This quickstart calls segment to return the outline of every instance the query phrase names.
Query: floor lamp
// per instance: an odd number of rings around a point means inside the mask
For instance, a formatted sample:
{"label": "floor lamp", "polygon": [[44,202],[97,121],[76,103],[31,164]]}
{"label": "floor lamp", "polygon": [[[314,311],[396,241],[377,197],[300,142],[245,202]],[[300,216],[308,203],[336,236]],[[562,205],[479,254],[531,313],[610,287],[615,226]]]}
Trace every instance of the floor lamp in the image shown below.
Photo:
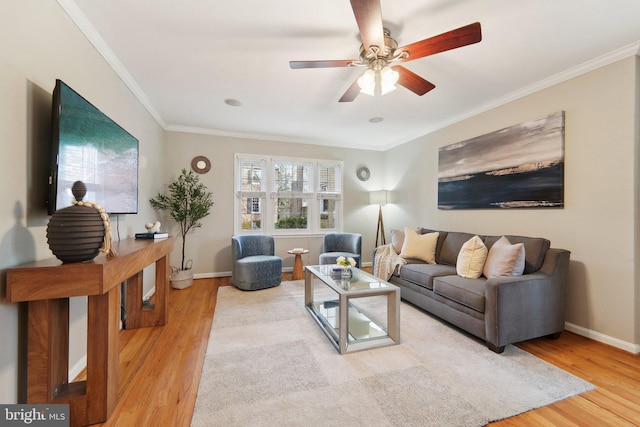
{"label": "floor lamp", "polygon": [[375,247],[379,247],[379,243],[384,246],[386,244],[386,240],[383,221],[382,206],[390,201],[390,191],[384,190],[370,192],[370,204],[375,204],[379,205],[379,211],[377,229],[376,234]]}

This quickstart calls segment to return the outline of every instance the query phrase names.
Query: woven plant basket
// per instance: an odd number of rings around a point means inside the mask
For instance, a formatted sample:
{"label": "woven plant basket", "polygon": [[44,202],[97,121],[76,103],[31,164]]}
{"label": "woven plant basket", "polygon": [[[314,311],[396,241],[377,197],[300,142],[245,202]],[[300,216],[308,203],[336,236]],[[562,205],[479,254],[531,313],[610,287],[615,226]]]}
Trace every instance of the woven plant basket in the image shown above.
{"label": "woven plant basket", "polygon": [[192,264],[192,260],[189,260],[185,270],[181,270],[177,268],[172,266],[171,269],[170,281],[172,288],[177,289],[183,289],[187,288],[191,286],[193,281],[193,272],[191,268]]}

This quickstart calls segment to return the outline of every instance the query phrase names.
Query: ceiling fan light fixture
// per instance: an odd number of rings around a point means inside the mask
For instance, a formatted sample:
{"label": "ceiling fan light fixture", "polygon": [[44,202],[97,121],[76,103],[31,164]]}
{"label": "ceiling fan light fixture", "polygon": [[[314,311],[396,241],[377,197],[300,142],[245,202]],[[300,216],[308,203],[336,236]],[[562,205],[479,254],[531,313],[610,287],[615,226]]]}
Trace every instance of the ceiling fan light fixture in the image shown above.
{"label": "ceiling fan light fixture", "polygon": [[378,95],[382,96],[396,89],[396,84],[399,78],[399,73],[387,65],[379,69],[368,68],[359,79],[358,77],[358,84],[362,93],[372,96]]}
{"label": "ceiling fan light fixture", "polygon": [[382,96],[387,94],[397,89],[397,86],[393,85],[389,86],[381,86],[380,91],[380,95]]}
{"label": "ceiling fan light fixture", "polygon": [[396,89],[396,84],[399,78],[399,73],[388,66],[384,66],[380,72],[380,79],[381,95],[384,95]]}
{"label": "ceiling fan light fixture", "polygon": [[377,80],[376,72],[372,69],[367,69],[358,79],[358,84],[360,88],[361,92],[371,96],[375,96],[376,78]]}

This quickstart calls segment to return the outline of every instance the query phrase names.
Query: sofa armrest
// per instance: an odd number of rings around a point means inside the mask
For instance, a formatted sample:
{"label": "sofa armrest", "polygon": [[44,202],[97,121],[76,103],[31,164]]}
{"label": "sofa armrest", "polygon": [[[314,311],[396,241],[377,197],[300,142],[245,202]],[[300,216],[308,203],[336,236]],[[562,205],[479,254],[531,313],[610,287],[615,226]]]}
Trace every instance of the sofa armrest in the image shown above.
{"label": "sofa armrest", "polygon": [[562,249],[550,248],[547,252],[542,266],[537,272],[520,276],[493,278],[487,280],[485,291],[486,302],[485,311],[485,331],[487,343],[498,348],[512,343],[557,333],[564,330],[566,298],[566,286],[569,264],[570,252]]}

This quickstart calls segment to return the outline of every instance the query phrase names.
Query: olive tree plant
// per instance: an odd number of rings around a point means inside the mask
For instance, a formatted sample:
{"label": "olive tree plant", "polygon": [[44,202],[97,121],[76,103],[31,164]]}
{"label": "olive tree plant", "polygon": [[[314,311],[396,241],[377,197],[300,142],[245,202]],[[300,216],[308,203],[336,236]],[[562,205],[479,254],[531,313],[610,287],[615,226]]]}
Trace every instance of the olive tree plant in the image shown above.
{"label": "olive tree plant", "polygon": [[169,184],[167,194],[158,193],[156,197],[149,200],[151,205],[155,210],[168,212],[170,217],[179,224],[182,238],[181,266],[181,270],[185,270],[185,254],[186,240],[188,233],[202,226],[200,220],[210,214],[211,209],[214,204],[212,194],[203,183],[199,182],[199,176],[183,168],[179,177]]}

